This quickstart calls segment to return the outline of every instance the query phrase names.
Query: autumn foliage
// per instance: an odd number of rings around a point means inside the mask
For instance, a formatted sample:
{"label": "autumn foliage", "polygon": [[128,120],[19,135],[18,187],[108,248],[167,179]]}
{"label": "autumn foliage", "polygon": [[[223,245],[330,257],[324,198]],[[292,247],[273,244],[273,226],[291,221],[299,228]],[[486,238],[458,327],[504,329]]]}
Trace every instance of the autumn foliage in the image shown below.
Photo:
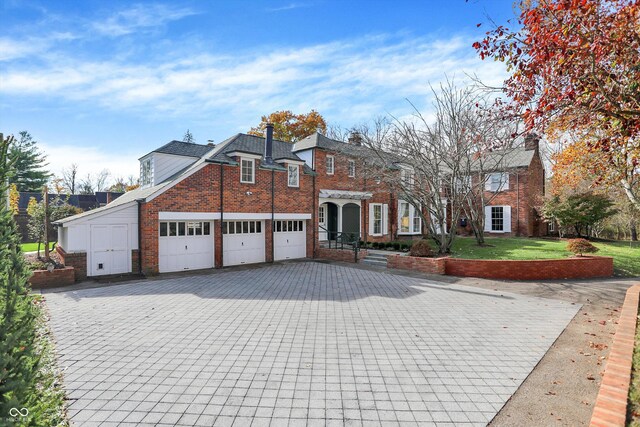
{"label": "autumn foliage", "polygon": [[411,247],[409,255],[416,257],[432,257],[434,254],[429,241],[425,239],[422,239],[415,242]]}
{"label": "autumn foliage", "polygon": [[576,239],[570,239],[567,245],[567,249],[572,252],[578,256],[582,256],[586,253],[596,253],[599,249],[587,240],[582,238],[578,238]]}
{"label": "autumn foliage", "polygon": [[640,160],[640,4],[637,0],[528,0],[520,3],[519,29],[500,26],[486,33],[486,37],[473,45],[482,59],[491,57],[506,64],[511,76],[504,82],[504,91],[510,100],[509,107],[520,112],[529,129],[543,129],[552,137],[571,135],[573,143],[558,156],[558,170],[569,174],[567,166],[585,168],[574,173],[579,175],[586,171],[593,174],[594,182],[620,185],[631,201],[640,207],[637,171]]}
{"label": "autumn foliage", "polygon": [[326,133],[327,127],[326,121],[321,114],[314,110],[306,114],[295,114],[289,110],[285,111],[277,111],[261,118],[261,123],[257,126],[250,129],[249,134],[263,136],[267,123],[274,123],[274,138],[282,141],[295,142],[318,131],[322,133]]}

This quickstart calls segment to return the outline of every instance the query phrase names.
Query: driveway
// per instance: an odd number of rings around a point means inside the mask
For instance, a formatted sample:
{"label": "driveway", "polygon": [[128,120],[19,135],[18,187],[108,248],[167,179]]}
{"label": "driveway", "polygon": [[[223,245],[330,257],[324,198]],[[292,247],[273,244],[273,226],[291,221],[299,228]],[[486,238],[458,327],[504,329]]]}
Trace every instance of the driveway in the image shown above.
{"label": "driveway", "polygon": [[237,271],[136,282],[100,288],[45,294],[70,402],[69,415],[76,425],[275,425],[486,425],[514,393],[581,306],[565,302],[365,270],[313,262],[301,262]]}

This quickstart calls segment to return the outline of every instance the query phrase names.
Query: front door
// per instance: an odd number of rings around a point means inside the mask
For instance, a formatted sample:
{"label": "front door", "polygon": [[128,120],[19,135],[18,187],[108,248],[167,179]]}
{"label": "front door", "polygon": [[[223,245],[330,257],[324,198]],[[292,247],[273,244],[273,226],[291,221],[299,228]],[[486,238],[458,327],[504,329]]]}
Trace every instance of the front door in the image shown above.
{"label": "front door", "polygon": [[349,241],[358,240],[360,233],[360,208],[357,204],[351,203],[347,203],[342,208],[342,232]]}
{"label": "front door", "polygon": [[329,237],[328,235],[329,240],[335,240],[337,235],[338,227],[338,207],[333,203],[326,203],[327,208],[326,215],[327,213],[326,221],[327,227],[326,227],[329,232]]}

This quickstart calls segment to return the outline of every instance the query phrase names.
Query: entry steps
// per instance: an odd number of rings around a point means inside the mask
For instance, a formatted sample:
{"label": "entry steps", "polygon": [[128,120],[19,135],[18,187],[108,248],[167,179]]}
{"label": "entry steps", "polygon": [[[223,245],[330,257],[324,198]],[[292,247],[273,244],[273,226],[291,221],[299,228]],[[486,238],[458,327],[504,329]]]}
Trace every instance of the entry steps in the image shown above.
{"label": "entry steps", "polygon": [[377,252],[369,251],[367,256],[359,261],[363,264],[383,268],[387,268],[387,257],[388,253],[381,252]]}

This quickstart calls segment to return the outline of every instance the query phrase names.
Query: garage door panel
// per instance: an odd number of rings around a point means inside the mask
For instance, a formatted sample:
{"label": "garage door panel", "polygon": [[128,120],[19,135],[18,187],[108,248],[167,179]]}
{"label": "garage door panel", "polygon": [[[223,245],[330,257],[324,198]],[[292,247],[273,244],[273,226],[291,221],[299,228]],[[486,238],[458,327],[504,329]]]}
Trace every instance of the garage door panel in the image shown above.
{"label": "garage door panel", "polygon": [[258,263],[265,262],[265,242],[264,223],[261,221],[250,220],[246,221],[225,221],[223,228],[223,258],[225,266]]}
{"label": "garage door panel", "polygon": [[275,221],[274,244],[274,260],[280,260],[306,258],[306,242],[305,221],[297,220],[291,221]]}
{"label": "garage door panel", "polygon": [[209,223],[201,221],[169,221],[160,222],[159,253],[159,269],[160,273],[200,269],[213,268],[214,264],[214,237]]}

